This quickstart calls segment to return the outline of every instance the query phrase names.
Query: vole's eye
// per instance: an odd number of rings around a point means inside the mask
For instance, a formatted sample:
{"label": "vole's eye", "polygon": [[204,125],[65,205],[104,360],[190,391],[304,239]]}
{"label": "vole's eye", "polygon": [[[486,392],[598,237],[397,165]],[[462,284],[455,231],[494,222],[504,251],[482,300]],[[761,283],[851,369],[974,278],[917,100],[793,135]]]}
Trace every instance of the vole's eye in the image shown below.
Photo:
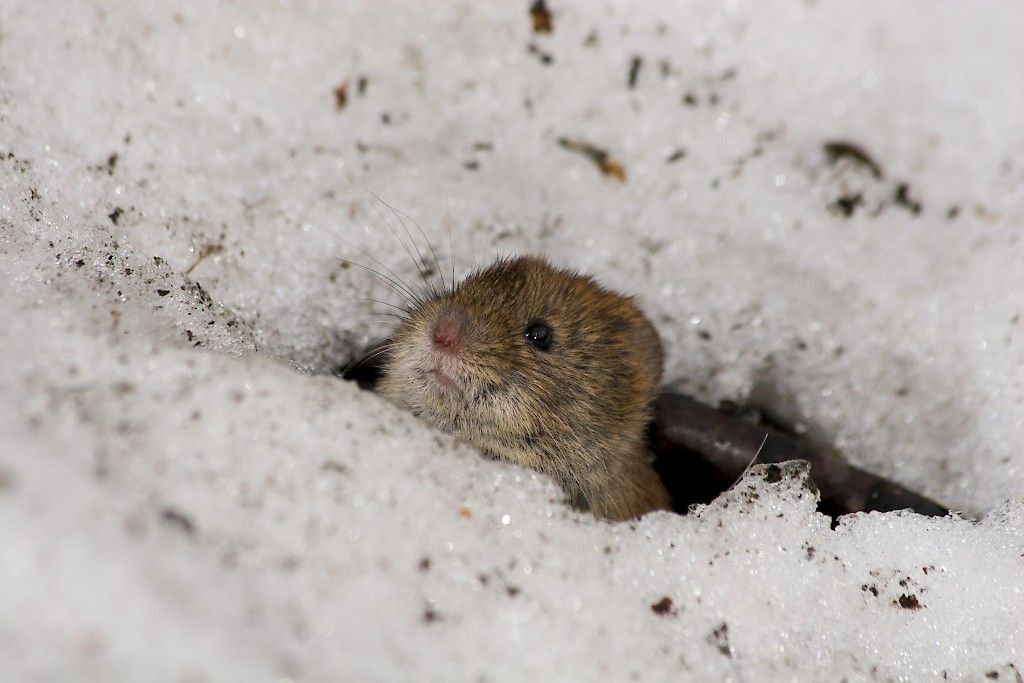
{"label": "vole's eye", "polygon": [[534,321],[529,324],[525,331],[525,336],[528,342],[537,349],[545,351],[549,350],[553,339],[553,334],[551,328],[546,322],[540,321]]}

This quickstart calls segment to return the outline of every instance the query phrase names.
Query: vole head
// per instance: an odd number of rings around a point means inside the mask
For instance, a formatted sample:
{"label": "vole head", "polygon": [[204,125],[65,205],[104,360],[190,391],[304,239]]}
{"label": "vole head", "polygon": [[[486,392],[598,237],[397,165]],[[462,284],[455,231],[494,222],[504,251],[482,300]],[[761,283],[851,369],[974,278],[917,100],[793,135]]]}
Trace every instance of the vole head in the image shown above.
{"label": "vole head", "polygon": [[597,464],[611,452],[622,452],[641,439],[662,367],[662,350],[656,331],[630,298],[605,290],[588,277],[554,267],[538,257],[521,257],[500,261],[471,275],[452,290],[431,298],[414,309],[394,334],[380,389],[388,398],[499,457],[544,471],[569,484],[588,463],[572,462],[584,456]]}

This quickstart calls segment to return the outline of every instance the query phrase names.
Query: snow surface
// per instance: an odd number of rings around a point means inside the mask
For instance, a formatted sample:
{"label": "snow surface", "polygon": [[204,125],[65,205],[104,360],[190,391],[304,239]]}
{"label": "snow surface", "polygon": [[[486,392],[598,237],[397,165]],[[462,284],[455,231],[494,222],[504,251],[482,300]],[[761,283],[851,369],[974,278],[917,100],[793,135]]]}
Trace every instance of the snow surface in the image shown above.
{"label": "snow surface", "polygon": [[[524,3],[60,3],[2,1],[0,20],[0,680],[840,680],[1019,680],[1024,661],[1024,334],[1024,6],[1013,2],[787,3],[553,3],[555,33],[534,35]],[[415,218],[460,273],[501,253],[531,251],[577,266],[640,299],[667,342],[667,385],[702,399],[759,405],[861,464],[977,517],[934,519],[899,513],[849,516],[832,531],[795,465],[779,483],[758,468],[716,502],[685,516],[657,513],[634,524],[610,525],[566,508],[556,487],[534,473],[490,461],[330,373],[387,331],[387,287],[336,258],[378,259],[408,280],[417,275],[368,190]],[[563,136],[603,146],[626,170],[622,184],[556,143]],[[853,141],[879,163],[881,178],[847,158],[830,164],[822,147],[828,141]],[[643,59],[633,88],[626,81],[634,55]],[[848,217],[835,201],[860,195]],[[345,107],[338,109],[334,90],[347,80]]]}

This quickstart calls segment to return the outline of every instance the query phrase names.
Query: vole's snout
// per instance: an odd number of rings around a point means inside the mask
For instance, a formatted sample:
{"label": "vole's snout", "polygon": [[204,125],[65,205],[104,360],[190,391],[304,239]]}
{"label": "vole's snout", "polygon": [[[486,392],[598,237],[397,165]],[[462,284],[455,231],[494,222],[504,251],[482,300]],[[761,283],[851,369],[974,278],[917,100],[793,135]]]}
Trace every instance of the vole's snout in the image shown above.
{"label": "vole's snout", "polygon": [[455,355],[459,354],[465,346],[467,321],[465,315],[457,312],[448,312],[439,317],[433,328],[432,338],[435,349],[448,354]]}

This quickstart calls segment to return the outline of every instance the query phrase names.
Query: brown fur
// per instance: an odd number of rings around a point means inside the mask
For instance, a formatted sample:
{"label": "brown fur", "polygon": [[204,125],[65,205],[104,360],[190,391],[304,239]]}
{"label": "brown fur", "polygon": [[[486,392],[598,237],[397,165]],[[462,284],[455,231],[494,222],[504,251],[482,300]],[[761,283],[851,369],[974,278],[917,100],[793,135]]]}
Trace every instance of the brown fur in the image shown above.
{"label": "brown fur", "polygon": [[[522,257],[498,262],[468,277],[451,291],[435,296],[415,307],[393,336],[380,391],[389,399],[497,457],[544,472],[560,483],[575,506],[612,520],[630,519],[652,510],[670,508],[670,498],[650,464],[643,437],[662,370],[662,348],[655,329],[630,298],[603,289],[589,277],[555,268],[539,257]],[[455,359],[431,351],[434,325],[440,316],[462,320],[466,343]],[[536,320],[546,321],[555,334],[549,351],[536,350],[525,338],[526,326]],[[431,371],[439,367],[460,389],[452,391],[440,386]]]}

